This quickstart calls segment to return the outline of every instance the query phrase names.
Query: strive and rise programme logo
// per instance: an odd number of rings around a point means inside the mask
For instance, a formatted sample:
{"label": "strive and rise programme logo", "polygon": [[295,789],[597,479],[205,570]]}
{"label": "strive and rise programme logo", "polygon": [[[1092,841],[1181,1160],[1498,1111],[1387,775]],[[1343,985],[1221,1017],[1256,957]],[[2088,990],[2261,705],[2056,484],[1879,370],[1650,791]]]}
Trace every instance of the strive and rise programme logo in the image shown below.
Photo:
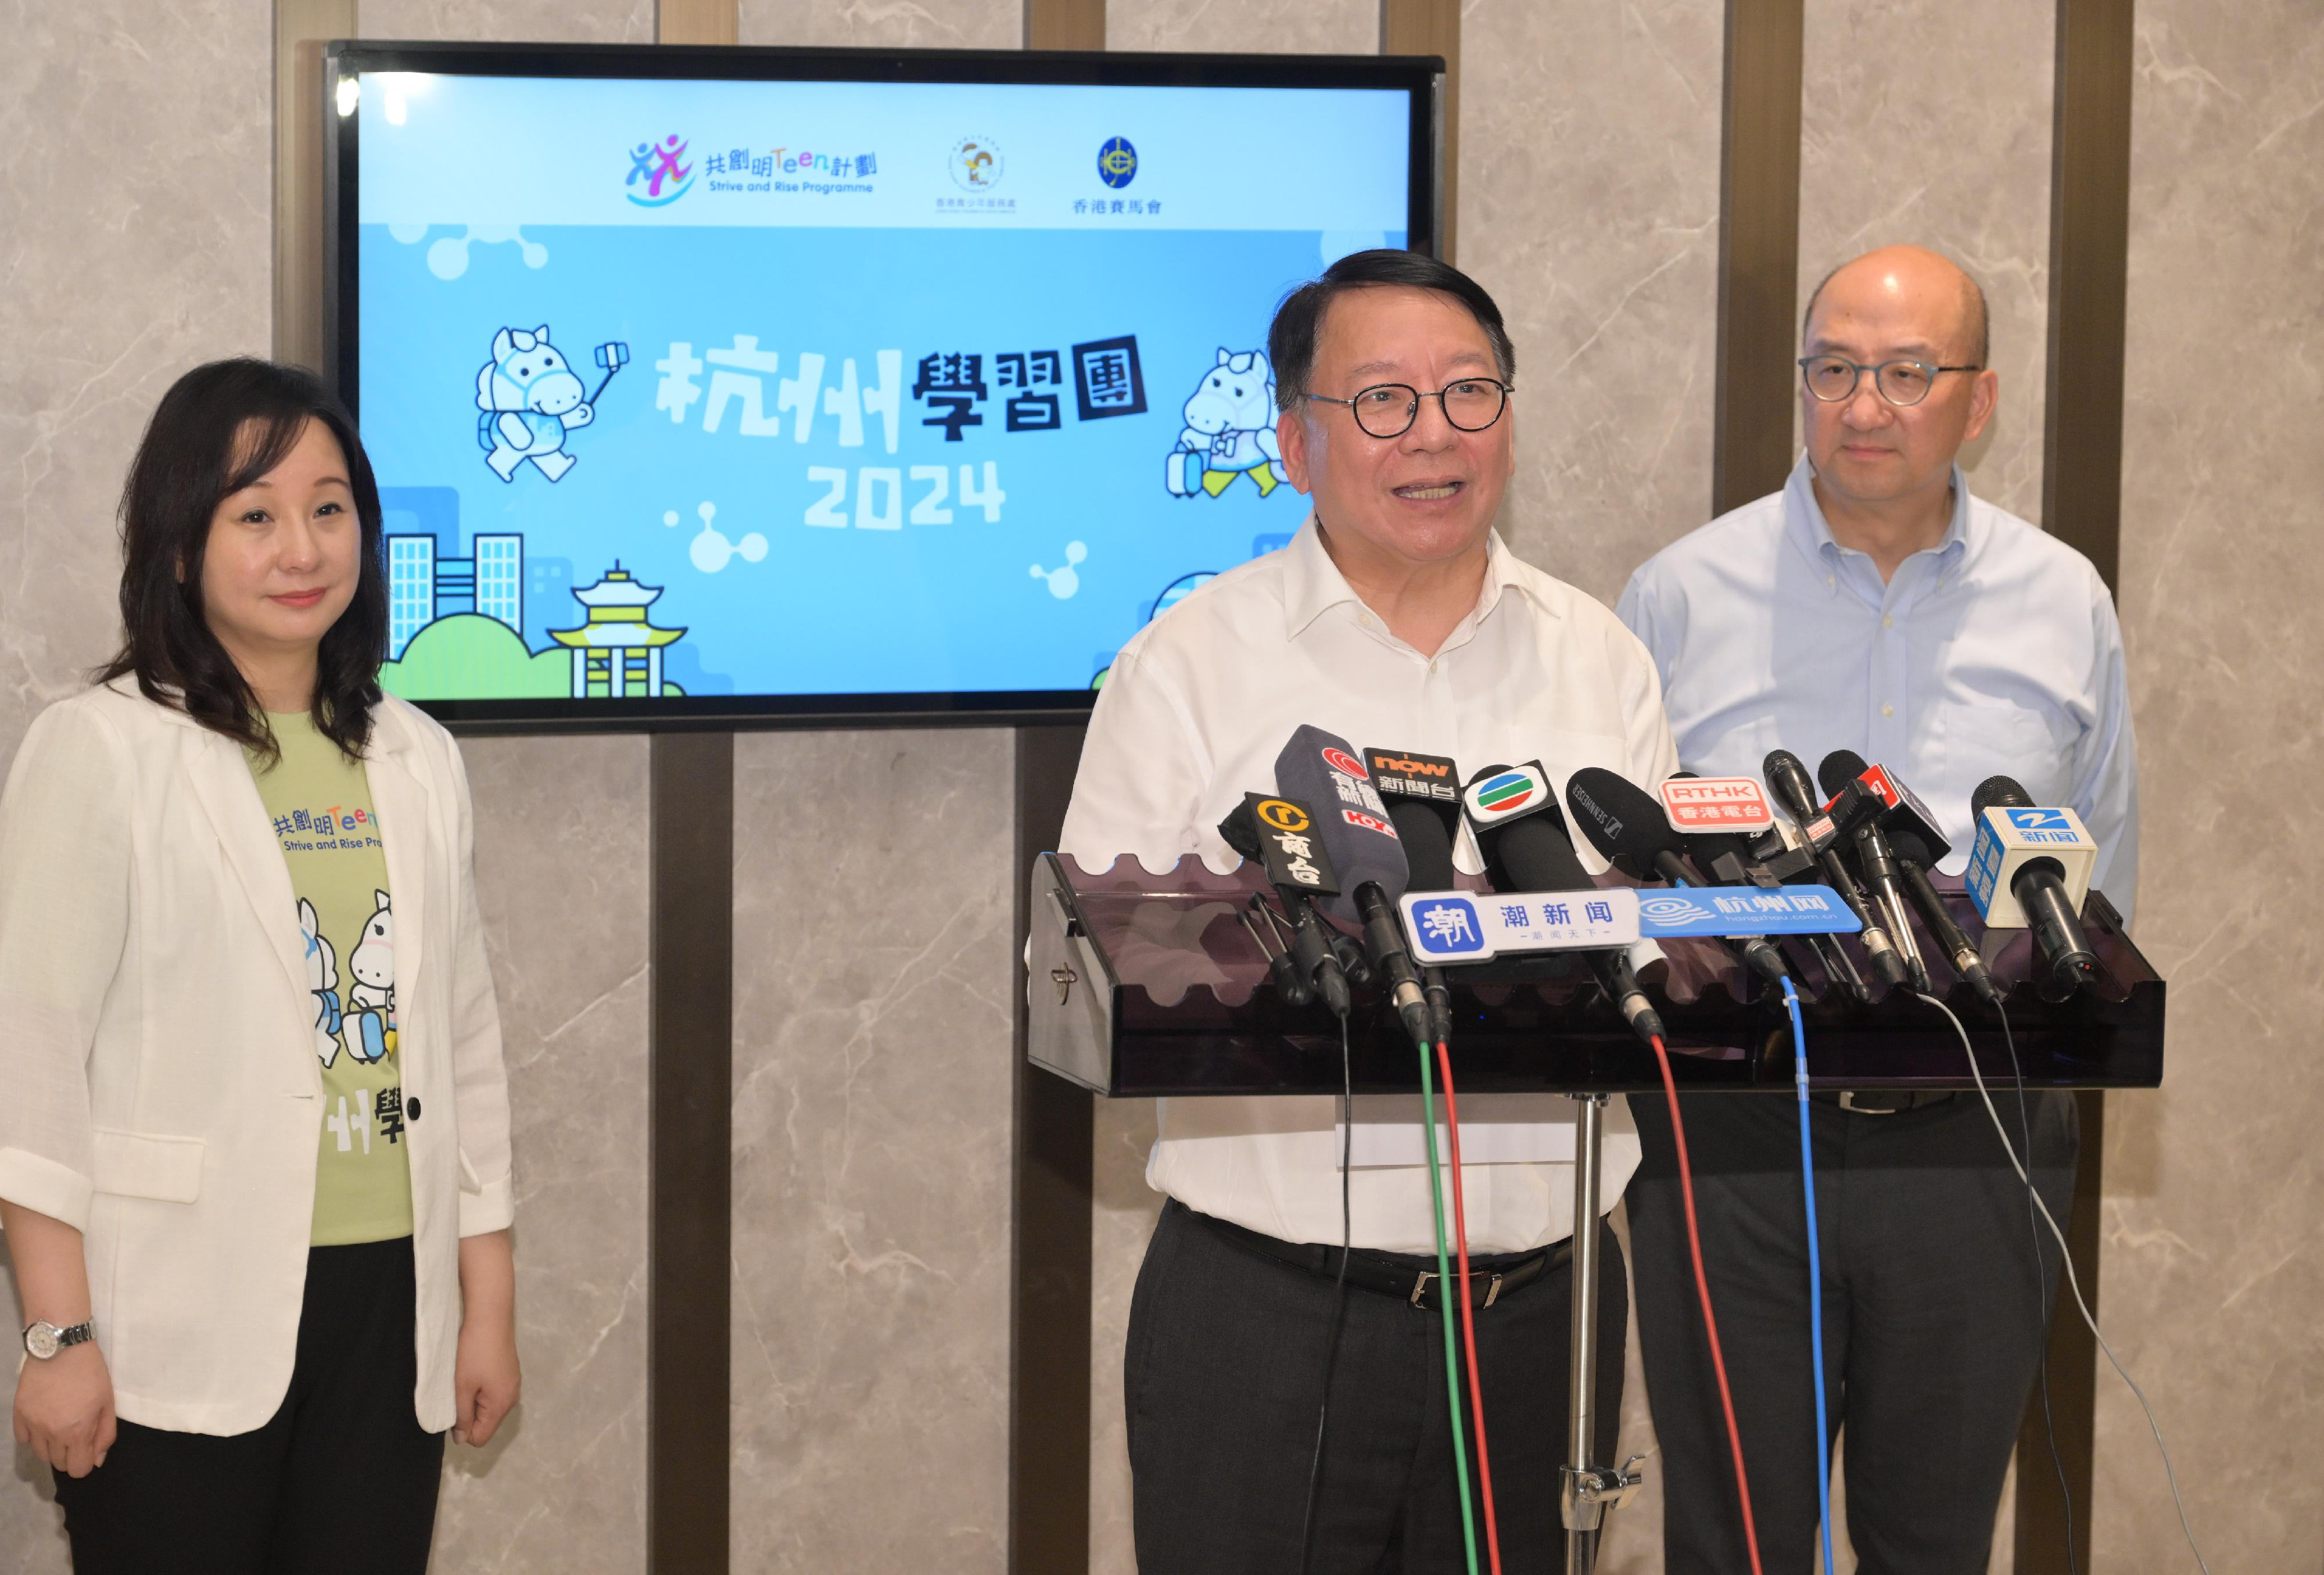
{"label": "strive and rise programme logo", "polygon": [[636,206],[660,207],[675,202],[695,185],[695,167],[683,162],[688,152],[688,143],[678,134],[668,135],[659,143],[643,142],[631,151],[632,167],[624,181],[628,199]]}

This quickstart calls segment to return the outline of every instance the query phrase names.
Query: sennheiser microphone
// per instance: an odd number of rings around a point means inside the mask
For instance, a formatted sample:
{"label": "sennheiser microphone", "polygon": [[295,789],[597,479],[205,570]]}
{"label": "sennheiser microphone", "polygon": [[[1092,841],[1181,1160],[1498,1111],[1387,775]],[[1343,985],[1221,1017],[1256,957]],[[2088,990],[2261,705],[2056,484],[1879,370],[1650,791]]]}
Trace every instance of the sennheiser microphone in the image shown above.
{"label": "sennheiser microphone", "polygon": [[[1859,939],[1875,971],[1891,987],[1907,984],[1909,975],[1890,938],[1834,846],[1825,846],[1814,853],[1820,870],[1862,926]],[[1763,774],[1804,835],[1821,814],[1814,788],[1803,762],[1788,750],[1776,749],[1765,757]]]}
{"label": "sennheiser microphone", "polygon": [[[1773,889],[1782,883],[1762,861],[1771,855],[1755,852],[1754,838],[1738,832],[1702,831],[1683,833],[1689,855],[1695,866],[1722,884],[1748,884]],[[1833,936],[1811,933],[1802,937],[1822,966],[1829,980],[1859,1000],[1869,1001],[1870,995],[1847,953]],[[1681,770],[1673,780],[1695,778],[1696,773]]]}
{"label": "sennheiser microphone", "polygon": [[[2064,866],[2054,859],[2037,857],[2026,861],[2011,874],[2009,889],[2020,905],[2050,972],[2051,987],[2063,996],[2096,976],[2099,965],[2080,926],[2079,918],[2063,881]],[[2029,809],[2036,807],[2019,783],[1998,774],[1979,785],[1970,798],[1973,819],[1982,823],[1988,809]]]}
{"label": "sennheiser microphone", "polygon": [[[1600,852],[1621,870],[1637,879],[1661,878],[1675,885],[1708,884],[1685,863],[1683,841],[1656,799],[1618,774],[1602,768],[1584,767],[1569,778],[1565,796],[1576,825]],[[1774,986],[1790,976],[1778,949],[1764,936],[1729,937],[1729,944],[1752,970]]]}
{"label": "sennheiser microphone", "polygon": [[1946,950],[1957,972],[1979,995],[1998,1007],[2004,995],[1977,951],[1957,924],[1927,872],[1937,861],[1917,831],[1899,829],[1891,834],[1890,842],[1902,883],[1939,945]]}
{"label": "sennheiser microphone", "polygon": [[1340,875],[1342,892],[1326,904],[1326,910],[1360,923],[1366,949],[1399,1016],[1417,1045],[1433,1043],[1431,1013],[1395,913],[1394,899],[1407,888],[1408,866],[1401,842],[1366,768],[1347,741],[1309,723],[1296,730],[1275,762],[1277,792],[1314,806],[1315,834]]}
{"label": "sennheiser microphone", "polygon": [[[1592,890],[1596,887],[1580,863],[1556,803],[1545,794],[1508,817],[1471,821],[1488,877],[1497,890],[1504,892]],[[1665,1025],[1638,982],[1626,953],[1616,948],[1586,953],[1601,986],[1643,1043],[1665,1036]],[[1490,781],[1510,770],[1506,766],[1489,766],[1479,773],[1472,787]]]}
{"label": "sennheiser microphone", "polygon": [[[1876,819],[1858,827],[1854,837],[1854,850],[1867,889],[1876,894],[1894,929],[1894,942],[1906,967],[1912,987],[1919,993],[1929,993],[1932,987],[1924,960],[1920,956],[1894,858],[1884,832]],[[1819,765],[1817,780],[1835,801],[1854,788],[1868,793],[1858,781],[1868,768],[1860,756],[1845,749],[1830,752]]]}

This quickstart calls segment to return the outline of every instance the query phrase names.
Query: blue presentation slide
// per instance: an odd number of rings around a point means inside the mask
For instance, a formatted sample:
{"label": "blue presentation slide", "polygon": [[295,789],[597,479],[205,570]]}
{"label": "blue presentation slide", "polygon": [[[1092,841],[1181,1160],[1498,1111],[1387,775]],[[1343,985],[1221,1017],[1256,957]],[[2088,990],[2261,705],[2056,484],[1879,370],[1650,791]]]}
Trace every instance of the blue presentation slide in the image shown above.
{"label": "blue presentation slide", "polygon": [[1409,110],[1404,93],[1382,90],[599,80],[364,73],[359,102],[359,418],[387,511],[392,692],[426,699],[949,694],[1088,689],[1132,633],[1206,577],[1284,544],[1306,513],[1280,465],[1265,330],[1282,293],[1350,251],[1406,241]]}

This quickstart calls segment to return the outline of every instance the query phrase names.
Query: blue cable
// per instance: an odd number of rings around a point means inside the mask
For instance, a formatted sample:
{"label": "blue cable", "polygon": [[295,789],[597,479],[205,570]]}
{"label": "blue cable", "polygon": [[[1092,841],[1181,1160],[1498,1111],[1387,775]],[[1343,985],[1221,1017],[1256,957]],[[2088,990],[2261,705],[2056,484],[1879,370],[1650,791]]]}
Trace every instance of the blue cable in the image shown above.
{"label": "blue cable", "polygon": [[1788,977],[1782,984],[1794,1035],[1795,1074],[1801,1139],[1811,1299],[1812,1341],[1821,1534],[1825,1575],[1836,1575],[1831,1530],[1829,1432],[1823,1352],[1819,1239],[1810,1122],[1808,1068],[1804,1049],[1804,1033],[1797,992]]}

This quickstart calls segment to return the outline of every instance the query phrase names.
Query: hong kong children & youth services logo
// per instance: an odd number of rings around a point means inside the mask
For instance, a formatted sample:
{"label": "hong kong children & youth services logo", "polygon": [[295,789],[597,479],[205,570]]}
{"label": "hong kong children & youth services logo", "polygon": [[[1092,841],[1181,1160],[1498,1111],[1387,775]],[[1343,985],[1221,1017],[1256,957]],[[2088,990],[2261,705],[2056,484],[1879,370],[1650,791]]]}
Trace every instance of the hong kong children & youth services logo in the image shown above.
{"label": "hong kong children & youth services logo", "polygon": [[647,142],[639,143],[629,152],[632,166],[625,179],[628,200],[636,205],[647,207],[667,206],[684,195],[694,185],[695,167],[685,162],[689,144],[674,134],[659,143]]}
{"label": "hong kong children & youth services logo", "polygon": [[969,136],[962,139],[953,146],[948,161],[952,179],[964,190],[980,194],[991,190],[1000,183],[1005,170],[1005,161],[1000,149],[989,137]]}

